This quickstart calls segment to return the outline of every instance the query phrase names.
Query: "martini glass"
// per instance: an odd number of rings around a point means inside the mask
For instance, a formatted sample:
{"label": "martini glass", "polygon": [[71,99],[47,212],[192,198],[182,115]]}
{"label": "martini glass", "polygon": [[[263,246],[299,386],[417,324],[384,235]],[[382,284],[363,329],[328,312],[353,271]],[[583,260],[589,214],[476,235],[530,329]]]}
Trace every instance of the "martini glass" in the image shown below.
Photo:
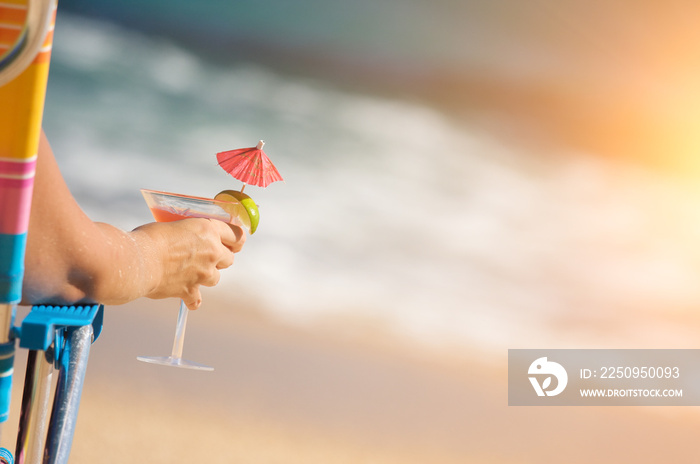
{"label": "martini glass", "polygon": [[[144,198],[156,222],[169,222],[194,217],[216,219],[228,223],[243,225],[235,213],[241,209],[238,203],[164,192],[145,189],[141,189]],[[182,368],[210,371],[215,370],[211,367],[182,358],[186,323],[189,310],[181,299],[172,351],[169,356],[151,357],[140,356],[136,359],[144,362]]]}

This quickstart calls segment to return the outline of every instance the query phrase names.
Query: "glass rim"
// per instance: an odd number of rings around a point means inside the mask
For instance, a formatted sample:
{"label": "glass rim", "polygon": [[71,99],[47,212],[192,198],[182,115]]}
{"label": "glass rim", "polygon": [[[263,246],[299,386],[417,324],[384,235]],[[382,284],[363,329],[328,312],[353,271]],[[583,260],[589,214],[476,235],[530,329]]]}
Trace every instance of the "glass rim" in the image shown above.
{"label": "glass rim", "polygon": [[198,201],[210,203],[214,204],[219,203],[224,204],[228,204],[241,203],[237,201],[233,201],[217,200],[213,198],[202,197],[198,196],[168,192],[150,189],[142,188],[139,190],[143,193],[162,195],[167,196]]}

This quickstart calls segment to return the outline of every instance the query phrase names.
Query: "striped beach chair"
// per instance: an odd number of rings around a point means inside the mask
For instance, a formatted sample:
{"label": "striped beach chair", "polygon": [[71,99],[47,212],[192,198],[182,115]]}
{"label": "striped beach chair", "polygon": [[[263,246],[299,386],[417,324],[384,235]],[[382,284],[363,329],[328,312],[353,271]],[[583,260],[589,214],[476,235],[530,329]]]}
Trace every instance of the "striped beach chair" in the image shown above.
{"label": "striped beach chair", "polygon": [[[101,331],[103,307],[99,306],[35,306],[19,325],[15,324],[16,305],[21,301],[26,239],[43,109],[50,61],[56,10],[56,0],[0,0],[0,424],[8,420],[16,344],[29,351],[15,453],[0,447],[0,463],[66,463],[69,457],[90,345]],[[53,407],[50,403],[53,373],[56,368],[60,371],[56,382]]]}

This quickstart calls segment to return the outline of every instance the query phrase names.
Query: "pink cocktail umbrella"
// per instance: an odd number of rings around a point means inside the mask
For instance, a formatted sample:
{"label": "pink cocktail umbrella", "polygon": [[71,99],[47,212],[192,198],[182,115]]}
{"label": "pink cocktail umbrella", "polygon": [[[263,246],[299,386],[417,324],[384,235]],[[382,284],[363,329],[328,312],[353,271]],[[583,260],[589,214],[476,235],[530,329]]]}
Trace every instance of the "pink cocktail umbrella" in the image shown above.
{"label": "pink cocktail umbrella", "polygon": [[273,182],[283,180],[283,179],[273,164],[263,151],[264,141],[261,140],[256,147],[244,148],[217,153],[217,160],[219,165],[228,173],[245,184],[256,185],[264,188]]}

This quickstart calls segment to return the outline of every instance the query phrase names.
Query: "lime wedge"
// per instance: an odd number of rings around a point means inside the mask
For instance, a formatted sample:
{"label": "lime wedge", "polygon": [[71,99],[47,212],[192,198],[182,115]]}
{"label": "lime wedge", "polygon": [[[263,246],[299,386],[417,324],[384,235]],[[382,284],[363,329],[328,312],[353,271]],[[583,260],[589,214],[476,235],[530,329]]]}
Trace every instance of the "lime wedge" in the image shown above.
{"label": "lime wedge", "polygon": [[224,190],[216,195],[214,199],[218,201],[227,202],[229,203],[221,205],[232,217],[236,217],[240,219],[244,226],[248,229],[250,234],[253,234],[257,228],[259,221],[259,211],[257,206],[253,200],[246,194],[242,192],[233,190]]}

